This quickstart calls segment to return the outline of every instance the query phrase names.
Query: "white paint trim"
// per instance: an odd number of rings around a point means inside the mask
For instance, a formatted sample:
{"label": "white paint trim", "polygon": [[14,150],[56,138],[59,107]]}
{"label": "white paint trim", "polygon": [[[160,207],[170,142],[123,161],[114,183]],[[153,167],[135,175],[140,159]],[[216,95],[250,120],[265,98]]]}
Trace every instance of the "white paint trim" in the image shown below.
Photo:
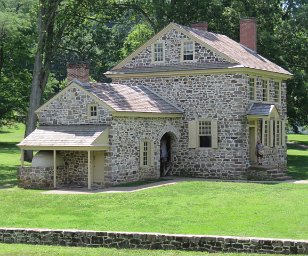
{"label": "white paint trim", "polygon": [[91,152],[92,151],[88,150],[88,188],[90,191],[91,187]]}
{"label": "white paint trim", "polygon": [[56,150],[53,150],[53,187],[56,188],[57,186],[57,182],[56,175],[57,171],[56,173],[57,167],[57,161],[56,161],[57,159]]}

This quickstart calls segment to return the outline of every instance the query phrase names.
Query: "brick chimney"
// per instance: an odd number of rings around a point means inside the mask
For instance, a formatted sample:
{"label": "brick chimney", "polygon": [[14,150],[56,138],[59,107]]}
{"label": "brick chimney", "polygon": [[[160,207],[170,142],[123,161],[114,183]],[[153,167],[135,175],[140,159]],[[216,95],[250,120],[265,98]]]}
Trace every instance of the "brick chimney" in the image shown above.
{"label": "brick chimney", "polygon": [[244,18],[240,20],[240,43],[245,46],[249,48],[254,51],[258,50],[257,49],[257,30],[256,19],[254,18]]}
{"label": "brick chimney", "polygon": [[198,22],[200,23],[195,23],[191,24],[191,28],[197,29],[205,31],[208,31],[208,23],[206,22]]}
{"label": "brick chimney", "polygon": [[68,82],[69,82],[75,79],[79,80],[81,82],[85,82],[83,83],[89,82],[89,65],[85,63],[68,63],[67,66],[67,78]]}

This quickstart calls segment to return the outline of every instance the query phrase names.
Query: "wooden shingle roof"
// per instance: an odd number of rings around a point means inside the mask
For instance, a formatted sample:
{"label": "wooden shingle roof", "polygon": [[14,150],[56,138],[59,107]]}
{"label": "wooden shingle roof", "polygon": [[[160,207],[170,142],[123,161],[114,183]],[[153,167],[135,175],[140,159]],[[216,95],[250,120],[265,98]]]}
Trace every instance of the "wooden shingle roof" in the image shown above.
{"label": "wooden shingle roof", "polygon": [[94,95],[117,112],[132,112],[149,113],[172,114],[180,114],[184,112],[176,106],[171,103],[167,101],[157,94],[146,87],[141,85],[139,86],[129,86],[124,84],[104,83],[83,83],[76,81],[74,81],[79,83],[82,87],[90,93]]}
{"label": "wooden shingle roof", "polygon": [[95,140],[107,130],[107,126],[91,125],[68,125],[64,126],[41,126],[36,129],[21,142],[17,145],[22,148],[29,147],[86,147],[97,146]]}

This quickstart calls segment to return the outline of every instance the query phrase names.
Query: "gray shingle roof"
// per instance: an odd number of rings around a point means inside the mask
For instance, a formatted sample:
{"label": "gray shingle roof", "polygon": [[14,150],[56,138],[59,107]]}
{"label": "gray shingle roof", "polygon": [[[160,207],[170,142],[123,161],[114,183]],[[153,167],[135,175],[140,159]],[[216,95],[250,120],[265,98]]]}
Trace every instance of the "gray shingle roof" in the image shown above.
{"label": "gray shingle roof", "polygon": [[89,125],[69,125],[65,126],[42,126],[36,129],[21,142],[17,146],[24,147],[30,146],[37,147],[82,147],[95,146],[94,141],[106,130],[107,126]]}
{"label": "gray shingle roof", "polygon": [[266,116],[270,115],[270,114],[275,107],[275,105],[262,103],[253,103],[253,104],[247,114],[248,115],[253,115]]}
{"label": "gray shingle roof", "polygon": [[134,112],[153,113],[176,114],[180,114],[184,112],[174,105],[170,103],[149,89],[144,86],[130,86],[122,84],[106,83],[81,83],[77,81],[82,87],[99,98],[102,101],[111,107],[116,111],[123,112]]}
{"label": "gray shingle roof", "polygon": [[200,39],[205,43],[234,60],[245,67],[275,72],[284,74],[291,75],[291,73],[272,62],[263,57],[247,47],[246,47],[224,35],[214,33],[197,29],[192,28],[183,26],[177,24],[177,25]]}

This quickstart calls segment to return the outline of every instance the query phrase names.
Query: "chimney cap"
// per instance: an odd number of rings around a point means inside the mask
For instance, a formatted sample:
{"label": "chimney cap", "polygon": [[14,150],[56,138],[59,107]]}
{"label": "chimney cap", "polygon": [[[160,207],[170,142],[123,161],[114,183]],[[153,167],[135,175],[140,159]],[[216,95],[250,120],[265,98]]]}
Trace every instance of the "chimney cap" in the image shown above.
{"label": "chimney cap", "polygon": [[67,63],[67,80],[70,81],[74,80],[75,79],[79,80],[80,82],[84,82],[86,83],[90,81],[89,70],[89,64],[85,62],[81,62],[77,63],[76,62],[74,63]]}

